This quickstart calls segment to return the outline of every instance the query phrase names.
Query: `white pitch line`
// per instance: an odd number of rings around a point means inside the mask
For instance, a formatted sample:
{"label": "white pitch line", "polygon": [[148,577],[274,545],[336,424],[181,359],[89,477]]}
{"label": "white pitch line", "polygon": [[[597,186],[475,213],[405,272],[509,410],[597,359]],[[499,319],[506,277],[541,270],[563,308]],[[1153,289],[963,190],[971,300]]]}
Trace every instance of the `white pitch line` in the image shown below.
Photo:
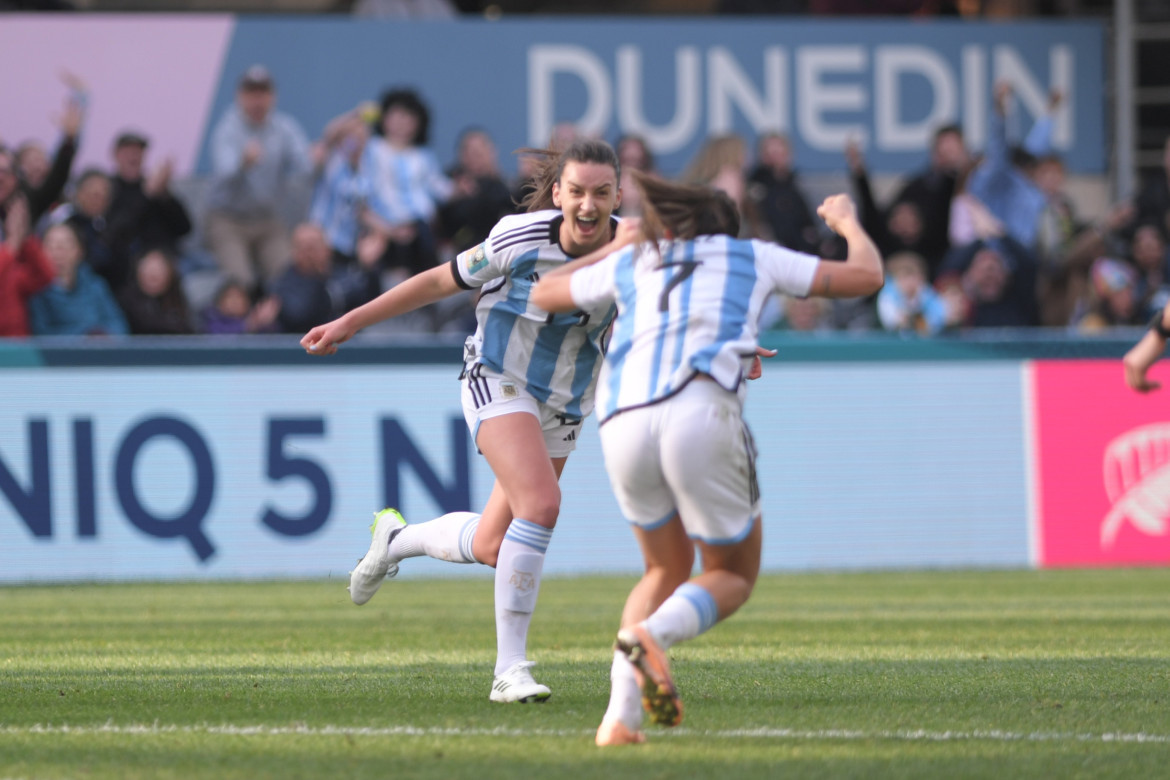
{"label": "white pitch line", "polygon": [[[137,724],[121,725],[108,723],[96,726],[37,724],[26,726],[8,726],[0,724],[0,735],[87,735],[106,734],[129,735],[202,734],[236,736],[278,736],[287,735],[372,737],[411,736],[476,737],[482,736],[575,738],[594,735],[592,730],[430,727],[403,726],[381,727],[311,726],[217,725]],[[998,730],[940,731],[917,730],[873,731],[838,729],[811,730],[776,728],[717,730],[698,730],[685,728],[652,731],[654,737],[746,738],[785,741],[831,740],[844,741],[880,740],[916,742],[980,741],[999,742],[1101,742],[1170,744],[1170,735],[1114,732],[1094,733],[1054,732],[1015,732]]]}

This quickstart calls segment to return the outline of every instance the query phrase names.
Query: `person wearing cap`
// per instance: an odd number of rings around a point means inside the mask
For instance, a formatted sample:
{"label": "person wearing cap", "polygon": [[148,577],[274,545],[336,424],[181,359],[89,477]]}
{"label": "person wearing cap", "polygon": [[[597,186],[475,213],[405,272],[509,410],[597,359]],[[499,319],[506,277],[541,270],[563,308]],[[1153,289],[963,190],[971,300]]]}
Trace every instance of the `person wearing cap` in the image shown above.
{"label": "person wearing cap", "polygon": [[116,261],[122,268],[130,269],[132,259],[150,250],[161,250],[171,255],[178,254],[180,240],[190,232],[192,225],[186,206],[170,192],[172,164],[169,159],[146,174],[143,160],[150,141],[137,131],[124,131],[117,136],[112,150],[114,170],[111,180],[111,202],[106,214],[107,228],[107,242]]}
{"label": "person wearing cap", "polygon": [[270,72],[263,65],[253,65],[241,76],[233,105],[216,124],[211,141],[213,177],[206,205],[206,242],[224,274],[241,280],[255,292],[286,268],[290,255],[290,230],[282,219],[284,193],[306,179],[311,173],[309,141],[302,127],[291,116],[275,110],[276,88]]}

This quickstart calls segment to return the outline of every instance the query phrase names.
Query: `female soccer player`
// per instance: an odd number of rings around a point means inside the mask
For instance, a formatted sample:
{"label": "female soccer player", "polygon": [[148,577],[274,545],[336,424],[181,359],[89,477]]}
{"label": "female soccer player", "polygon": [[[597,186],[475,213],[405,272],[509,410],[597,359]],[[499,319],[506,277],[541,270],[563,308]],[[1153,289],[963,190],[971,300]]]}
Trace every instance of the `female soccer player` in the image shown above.
{"label": "female soccer player", "polygon": [[[643,242],[622,249],[628,231],[622,230],[608,248],[618,250],[597,262],[590,256],[542,277],[532,295],[537,306],[552,312],[617,304],[618,313],[599,381],[598,404],[604,460],[620,507],[633,528],[647,567],[625,604],[611,671],[611,699],[595,739],[600,746],[643,742],[643,707],[654,722],[673,727],[682,720],[682,705],[670,674],[666,649],[698,635],[736,611],[749,598],[759,570],[761,550],[760,504],[751,436],[742,417],[745,387],[758,347],[758,318],[766,298],[774,292],[831,297],[867,296],[882,288],[883,276],[880,254],[858,221],[853,203],[845,194],[829,197],[817,212],[849,245],[847,261],[827,261],[758,240],[738,240],[739,213],[728,195],[709,188],[673,184],[635,174],[643,196]],[[690,580],[696,546],[700,552],[702,573]]]}
{"label": "female soccer player", "polygon": [[487,460],[497,481],[482,514],[459,512],[409,526],[393,508],[377,513],[370,548],[351,574],[349,590],[356,605],[369,601],[385,578],[395,576],[401,559],[423,555],[454,562],[494,564],[497,655],[491,701],[546,701],[551,690],[533,679],[526,655],[527,635],[539,588],[544,557],[559,512],[560,496],[558,480],[584,417],[592,411],[594,386],[601,361],[601,341],[614,315],[612,303],[553,316],[533,305],[529,295],[537,277],[607,244],[618,222],[611,216],[620,203],[619,164],[614,150],[603,141],[579,140],[560,152],[544,149],[544,163],[525,202],[529,213],[504,217],[485,242],[458,255],[449,266],[439,266],[412,277],[338,319],[310,330],[300,342],[310,354],[328,355],[363,328],[468,289],[480,288],[476,332],[466,342],[462,389],[464,413],[476,444]]}

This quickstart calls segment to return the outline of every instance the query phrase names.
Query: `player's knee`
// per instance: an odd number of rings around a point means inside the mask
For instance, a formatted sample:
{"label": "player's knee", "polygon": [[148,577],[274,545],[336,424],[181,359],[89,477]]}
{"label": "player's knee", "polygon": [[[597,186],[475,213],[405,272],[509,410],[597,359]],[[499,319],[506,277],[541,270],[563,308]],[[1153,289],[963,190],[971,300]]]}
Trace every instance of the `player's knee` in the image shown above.
{"label": "player's knee", "polygon": [[498,540],[482,540],[478,538],[473,540],[472,549],[473,555],[478,562],[493,568],[497,565],[500,541]]}
{"label": "player's knee", "polygon": [[554,485],[549,488],[534,494],[519,502],[515,512],[515,517],[521,517],[528,521],[546,528],[554,528],[559,514],[561,494],[558,486]]}

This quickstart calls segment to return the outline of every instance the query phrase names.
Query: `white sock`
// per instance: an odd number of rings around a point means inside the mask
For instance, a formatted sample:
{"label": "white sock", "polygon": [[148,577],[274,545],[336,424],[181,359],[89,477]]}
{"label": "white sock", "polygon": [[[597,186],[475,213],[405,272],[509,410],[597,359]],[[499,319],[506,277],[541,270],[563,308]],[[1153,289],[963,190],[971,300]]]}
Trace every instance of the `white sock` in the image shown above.
{"label": "white sock", "polygon": [[662,648],[666,649],[679,642],[691,639],[710,629],[718,620],[718,609],[712,595],[700,586],[690,582],[680,585],[644,623],[645,628]]}
{"label": "white sock", "polygon": [[611,670],[611,692],[608,707],[602,720],[618,719],[633,732],[641,729],[643,720],[643,710],[641,700],[641,692],[638,686],[634,667],[625,654],[615,650]]}
{"label": "white sock", "polygon": [[497,641],[497,659],[494,674],[499,675],[517,663],[526,660],[526,645],[528,631],[538,594],[545,553],[553,531],[523,519],[515,518],[511,523],[499,550],[495,576],[495,606]]}
{"label": "white sock", "polygon": [[472,541],[480,518],[480,514],[469,512],[453,512],[423,523],[407,525],[393,537],[388,549],[391,557],[395,562],[411,557],[426,556],[455,563],[476,563],[472,550]]}

